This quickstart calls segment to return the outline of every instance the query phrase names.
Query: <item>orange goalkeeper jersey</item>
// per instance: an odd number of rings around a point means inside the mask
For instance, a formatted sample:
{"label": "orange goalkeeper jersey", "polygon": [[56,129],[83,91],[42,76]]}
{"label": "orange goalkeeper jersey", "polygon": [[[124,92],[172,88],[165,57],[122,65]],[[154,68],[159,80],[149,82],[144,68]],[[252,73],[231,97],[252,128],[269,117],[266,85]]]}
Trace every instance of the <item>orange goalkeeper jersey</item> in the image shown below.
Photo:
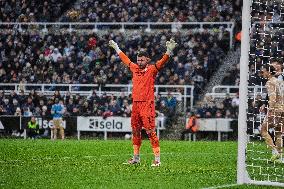
{"label": "orange goalkeeper jersey", "polygon": [[124,64],[129,67],[133,75],[132,77],[133,87],[132,93],[133,101],[154,101],[154,85],[156,76],[158,72],[168,60],[169,59],[169,55],[165,54],[162,58],[153,65],[147,65],[144,69],[140,69],[138,65],[132,62],[131,61],[123,52],[119,52],[119,56]]}

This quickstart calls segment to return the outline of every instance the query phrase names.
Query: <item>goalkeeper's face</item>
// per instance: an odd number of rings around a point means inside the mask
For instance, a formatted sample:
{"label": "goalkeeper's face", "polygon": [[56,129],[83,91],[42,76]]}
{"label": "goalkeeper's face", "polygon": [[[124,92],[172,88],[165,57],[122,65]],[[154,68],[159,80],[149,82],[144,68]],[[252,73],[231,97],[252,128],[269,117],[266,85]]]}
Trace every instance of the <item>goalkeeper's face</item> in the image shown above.
{"label": "goalkeeper's face", "polygon": [[145,56],[140,56],[142,57],[137,56],[137,63],[140,69],[144,69],[149,62],[150,62],[150,58],[149,58]]}

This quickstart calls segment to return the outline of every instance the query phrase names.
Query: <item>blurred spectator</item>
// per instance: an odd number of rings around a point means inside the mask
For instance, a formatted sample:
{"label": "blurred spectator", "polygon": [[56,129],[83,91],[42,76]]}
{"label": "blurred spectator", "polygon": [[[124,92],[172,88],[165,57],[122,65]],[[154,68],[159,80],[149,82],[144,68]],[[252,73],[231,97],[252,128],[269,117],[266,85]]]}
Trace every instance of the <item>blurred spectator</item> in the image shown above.
{"label": "blurred spectator", "polygon": [[80,113],[78,108],[76,107],[74,107],[70,115],[73,116],[80,116]]}
{"label": "blurred spectator", "polygon": [[171,92],[169,92],[165,101],[166,101],[166,104],[169,109],[171,114],[174,114],[176,108],[177,102],[176,98],[175,98]]}
{"label": "blurred spectator", "polygon": [[192,139],[188,137],[191,137],[192,136],[188,134],[191,133],[196,133],[198,131],[199,127],[198,123],[197,121],[199,117],[197,115],[196,116],[194,112],[190,112],[189,116],[188,117],[188,121],[185,128],[182,133],[181,136],[181,140],[185,140],[187,138],[189,138],[189,140],[190,140]]}
{"label": "blurred spectator", "polygon": [[132,108],[129,104],[127,99],[124,99],[122,104],[121,106],[121,110],[120,110],[122,118],[123,117],[130,117],[131,115],[131,108]]}
{"label": "blurred spectator", "polygon": [[240,101],[239,98],[239,93],[236,93],[235,97],[232,99],[232,106],[239,106]]}
{"label": "blurred spectator", "polygon": [[41,112],[41,116],[44,117],[50,117],[51,116],[50,111],[49,113],[46,105],[45,105],[43,106],[42,107]]}
{"label": "blurred spectator", "polygon": [[166,116],[166,117],[170,115],[171,113],[171,111],[169,107],[167,106],[165,101],[161,101],[160,105],[158,107],[157,105],[156,112],[158,115],[159,116]]}
{"label": "blurred spectator", "polygon": [[225,99],[223,100],[223,104],[225,109],[229,109],[230,108],[232,104],[232,100],[230,96],[231,95],[227,93]]}
{"label": "blurred spectator", "polygon": [[23,110],[23,116],[28,117],[32,116],[32,112],[31,112],[29,107],[27,106],[25,106]]}
{"label": "blurred spectator", "polygon": [[14,115],[17,116],[21,116],[22,115],[21,108],[19,107],[17,107],[15,112]]}
{"label": "blurred spectator", "polygon": [[8,98],[4,98],[3,101],[5,102],[2,102],[3,111],[5,115],[13,115],[12,105],[10,104]]}
{"label": "blurred spectator", "polygon": [[[15,113],[12,115],[17,116],[22,116],[22,113],[20,107],[17,107]],[[12,130],[12,136],[20,136],[20,130]]]}
{"label": "blurred spectator", "polygon": [[92,109],[89,105],[88,101],[85,101],[81,107],[80,113],[81,111],[82,113],[82,115],[85,116],[90,116],[92,111]]}
{"label": "blurred spectator", "polygon": [[28,122],[27,127],[27,136],[32,139],[34,139],[38,137],[39,135],[39,125],[36,120],[34,116],[32,116],[30,121]]}

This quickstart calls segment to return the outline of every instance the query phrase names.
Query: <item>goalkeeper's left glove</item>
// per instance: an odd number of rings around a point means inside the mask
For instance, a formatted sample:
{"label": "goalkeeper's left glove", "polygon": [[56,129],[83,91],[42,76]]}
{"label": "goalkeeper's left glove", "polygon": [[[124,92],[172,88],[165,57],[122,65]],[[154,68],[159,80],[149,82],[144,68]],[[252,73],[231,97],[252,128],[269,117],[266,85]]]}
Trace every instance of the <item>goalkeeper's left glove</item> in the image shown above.
{"label": "goalkeeper's left glove", "polygon": [[171,55],[171,54],[173,50],[176,46],[177,44],[172,38],[171,40],[166,42],[166,45],[167,49],[166,54]]}

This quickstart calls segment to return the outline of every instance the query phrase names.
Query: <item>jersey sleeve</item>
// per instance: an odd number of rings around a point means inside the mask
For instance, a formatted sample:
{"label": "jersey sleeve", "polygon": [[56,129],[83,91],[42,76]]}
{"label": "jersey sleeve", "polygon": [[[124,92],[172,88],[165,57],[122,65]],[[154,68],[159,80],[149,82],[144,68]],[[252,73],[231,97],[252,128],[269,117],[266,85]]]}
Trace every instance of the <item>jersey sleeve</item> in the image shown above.
{"label": "jersey sleeve", "polygon": [[165,54],[164,54],[162,58],[163,59],[161,59],[154,64],[155,68],[155,72],[154,70],[155,74],[159,73],[157,72],[160,71],[164,65],[169,59],[169,55]]}
{"label": "jersey sleeve", "polygon": [[130,68],[130,69],[133,73],[134,70],[138,68],[138,66],[130,60],[127,56],[128,55],[126,55],[122,52],[120,52],[119,55],[120,59],[122,60],[123,64]]}

